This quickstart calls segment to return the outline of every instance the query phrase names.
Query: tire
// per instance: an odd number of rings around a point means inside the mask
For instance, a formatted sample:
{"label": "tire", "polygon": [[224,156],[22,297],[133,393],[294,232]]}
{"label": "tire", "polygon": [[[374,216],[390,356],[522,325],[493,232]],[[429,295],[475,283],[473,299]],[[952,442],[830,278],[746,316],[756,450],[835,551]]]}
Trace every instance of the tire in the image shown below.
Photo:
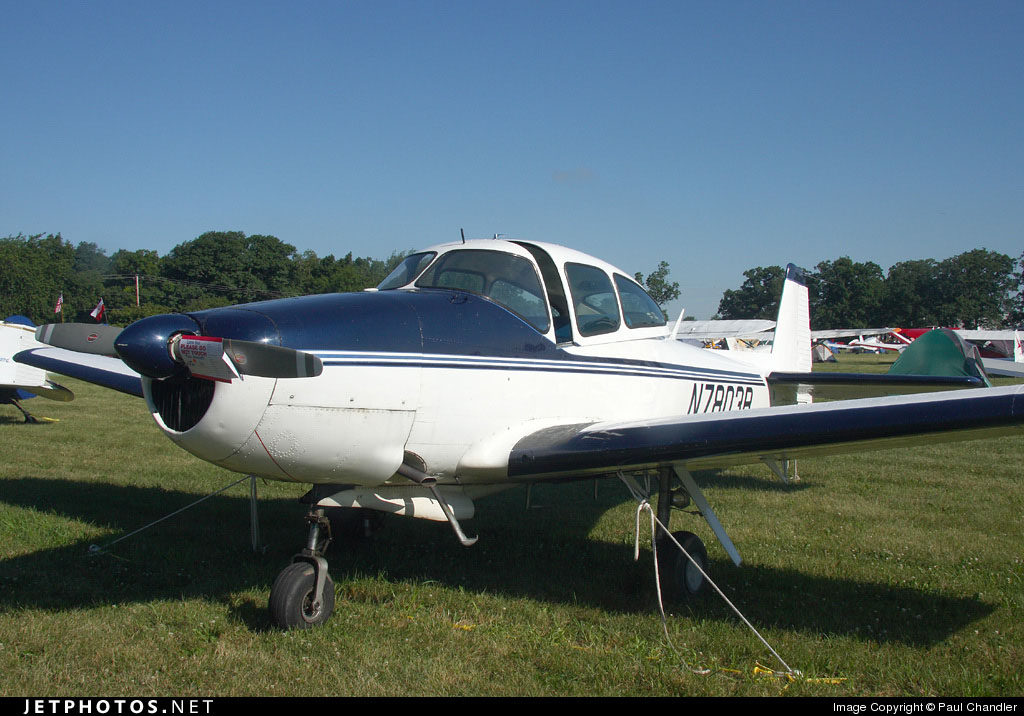
{"label": "tire", "polygon": [[325,623],[333,612],[335,600],[334,584],[329,574],[326,576],[322,603],[314,607],[312,603],[315,584],[315,573],[312,565],[304,562],[296,562],[288,566],[278,575],[271,590],[269,601],[269,609],[272,621],[279,627],[286,629],[306,629]]}
{"label": "tire", "polygon": [[[663,593],[665,597],[676,601],[696,599],[706,591],[707,579],[677,547],[672,541],[666,538],[660,538],[658,545],[658,554],[659,570]],[[705,574],[709,572],[707,553],[704,544],[697,535],[686,531],[679,531],[671,534],[675,539],[698,564]]]}

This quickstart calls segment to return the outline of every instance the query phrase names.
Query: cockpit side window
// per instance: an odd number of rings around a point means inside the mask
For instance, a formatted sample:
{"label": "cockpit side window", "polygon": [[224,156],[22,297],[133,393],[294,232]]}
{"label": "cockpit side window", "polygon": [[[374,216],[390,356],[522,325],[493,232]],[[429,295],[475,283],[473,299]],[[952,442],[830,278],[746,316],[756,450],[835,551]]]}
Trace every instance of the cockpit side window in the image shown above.
{"label": "cockpit side window", "polygon": [[612,283],[607,274],[602,270],[593,266],[575,263],[566,263],[565,269],[575,309],[577,328],[581,336],[593,336],[616,331],[620,324],[619,306]]}
{"label": "cockpit side window", "polygon": [[637,284],[626,277],[615,273],[614,278],[619,294],[622,305],[624,318],[627,326],[632,329],[646,327],[657,327],[666,325],[665,314],[649,295]]}
{"label": "cockpit side window", "polygon": [[557,269],[556,265],[548,253],[539,247],[529,243],[516,241],[516,243],[529,251],[539,266],[545,285],[554,323],[556,344],[572,341],[571,319],[564,288]]}
{"label": "cockpit side window", "polygon": [[424,252],[422,253],[414,253],[407,257],[377,286],[378,290],[385,290],[398,288],[406,285],[416,278],[436,256],[436,252]]}
{"label": "cockpit side window", "polygon": [[466,249],[451,251],[442,255],[417,281],[415,285],[422,288],[443,288],[461,290],[488,297],[522,318],[541,333],[547,333],[550,321],[543,288],[534,266],[525,258],[504,252],[488,250]]}

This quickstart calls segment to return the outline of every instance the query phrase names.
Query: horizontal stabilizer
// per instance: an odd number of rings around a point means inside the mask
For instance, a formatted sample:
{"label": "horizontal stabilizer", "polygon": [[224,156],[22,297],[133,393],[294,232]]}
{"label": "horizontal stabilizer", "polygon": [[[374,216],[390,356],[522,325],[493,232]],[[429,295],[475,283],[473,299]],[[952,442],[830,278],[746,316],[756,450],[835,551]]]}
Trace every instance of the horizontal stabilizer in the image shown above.
{"label": "horizontal stabilizer", "polygon": [[960,375],[952,376],[873,374],[826,372],[794,373],[775,372],[768,375],[766,379],[771,391],[772,405],[786,405],[795,403],[797,394],[810,394],[816,401],[841,400],[898,395],[966,388],[983,388],[987,384],[977,377]]}

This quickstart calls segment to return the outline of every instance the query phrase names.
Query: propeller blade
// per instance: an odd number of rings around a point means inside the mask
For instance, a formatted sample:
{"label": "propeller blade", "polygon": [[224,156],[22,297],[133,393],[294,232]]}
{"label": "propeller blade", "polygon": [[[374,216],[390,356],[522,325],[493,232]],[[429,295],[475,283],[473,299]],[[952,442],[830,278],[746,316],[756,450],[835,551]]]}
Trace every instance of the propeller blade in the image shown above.
{"label": "propeller blade", "polygon": [[35,337],[39,342],[56,347],[79,352],[101,355],[116,355],[114,340],[121,333],[122,328],[103,324],[60,323],[41,326],[36,331]]}
{"label": "propeller blade", "polygon": [[174,338],[171,349],[173,358],[187,367],[193,376],[222,381],[230,381],[239,374],[276,378],[316,377],[322,373],[323,365],[319,358],[312,354],[262,343],[205,336],[181,335]]}
{"label": "propeller blade", "polygon": [[296,350],[267,344],[230,339],[224,339],[225,351],[238,371],[243,374],[279,378],[298,378],[319,376],[323,371],[322,361],[315,355]]}

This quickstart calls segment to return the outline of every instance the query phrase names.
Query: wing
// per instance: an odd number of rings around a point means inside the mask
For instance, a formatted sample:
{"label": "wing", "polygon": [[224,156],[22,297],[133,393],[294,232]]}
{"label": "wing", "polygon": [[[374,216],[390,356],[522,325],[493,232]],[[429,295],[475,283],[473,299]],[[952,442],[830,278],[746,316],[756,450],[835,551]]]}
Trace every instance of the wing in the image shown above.
{"label": "wing", "polygon": [[687,470],[717,468],[770,460],[781,460],[946,441],[1020,434],[1024,423],[1024,385],[915,395],[687,416],[663,420],[565,425],[539,430],[519,440],[509,455],[508,471],[511,478],[589,475],[648,468],[668,463],[683,463]]}
{"label": "wing", "polygon": [[48,371],[69,376],[139,397],[143,396],[140,376],[125,365],[120,358],[82,353],[54,347],[44,347],[18,352],[14,357],[15,361]]}
{"label": "wing", "polygon": [[75,398],[73,392],[56,382],[46,379],[43,383],[13,384],[0,384],[0,390],[7,390],[14,391],[16,399],[25,399],[36,396],[67,403]]}
{"label": "wing", "polygon": [[1017,378],[1024,378],[1024,362],[1021,362],[1008,359],[1003,359],[983,358],[983,364],[985,369],[989,374]]}
{"label": "wing", "polygon": [[775,326],[775,321],[756,319],[748,320],[717,320],[685,321],[681,323],[676,334],[676,339],[691,339],[705,341],[726,338],[755,338],[770,339]]}
{"label": "wing", "polygon": [[893,331],[891,328],[874,328],[854,329],[827,329],[811,331],[811,338],[816,341],[828,339],[845,338],[864,338],[887,334]]}

